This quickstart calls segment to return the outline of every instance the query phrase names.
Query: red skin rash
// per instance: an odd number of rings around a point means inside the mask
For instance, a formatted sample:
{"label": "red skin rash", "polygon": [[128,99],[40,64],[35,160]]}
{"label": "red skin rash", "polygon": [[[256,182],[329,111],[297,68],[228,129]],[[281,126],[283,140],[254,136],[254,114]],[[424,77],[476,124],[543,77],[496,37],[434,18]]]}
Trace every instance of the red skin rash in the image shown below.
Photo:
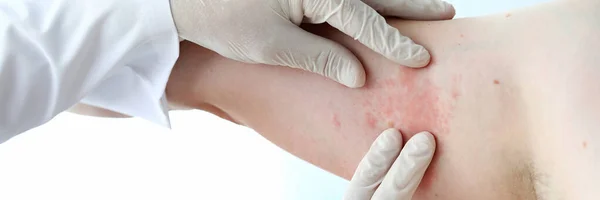
{"label": "red skin rash", "polygon": [[373,128],[373,129],[375,128],[377,124],[377,120],[372,113],[366,113],[366,122],[369,127],[369,128]]}
{"label": "red skin rash", "polygon": [[[397,128],[406,134],[412,135],[422,131],[429,131],[435,134],[445,134],[449,132],[448,121],[450,117],[450,111],[453,107],[449,98],[441,96],[440,89],[431,82],[420,69],[414,69],[403,67],[396,76],[376,82],[369,87],[367,96],[372,97],[365,100],[362,104],[365,108],[365,123],[370,127],[380,127],[390,128],[389,126]],[[460,91],[457,89],[452,91],[451,98],[454,99],[460,96]],[[459,82],[461,77],[458,77],[454,82]]]}
{"label": "red skin rash", "polygon": [[[367,93],[368,98],[361,104],[365,109],[364,118],[365,122],[368,127],[382,130],[386,128],[397,128],[402,132],[406,141],[413,135],[422,131],[428,131],[435,135],[437,140],[450,132],[450,127],[449,123],[456,99],[461,96],[460,86],[463,78],[460,74],[452,76],[451,82],[452,86],[448,92],[444,92],[429,79],[427,75],[426,69],[414,69],[402,67],[398,73],[387,79],[384,79],[367,86]],[[420,184],[420,188],[427,190],[436,179],[435,168],[436,164],[432,164],[428,169]],[[438,147],[432,163],[436,163],[441,152],[440,148],[443,144],[437,142]]]}
{"label": "red skin rash", "polygon": [[333,114],[332,118],[332,122],[334,126],[337,129],[335,130],[339,130],[341,127],[341,122],[340,122],[337,114]]}

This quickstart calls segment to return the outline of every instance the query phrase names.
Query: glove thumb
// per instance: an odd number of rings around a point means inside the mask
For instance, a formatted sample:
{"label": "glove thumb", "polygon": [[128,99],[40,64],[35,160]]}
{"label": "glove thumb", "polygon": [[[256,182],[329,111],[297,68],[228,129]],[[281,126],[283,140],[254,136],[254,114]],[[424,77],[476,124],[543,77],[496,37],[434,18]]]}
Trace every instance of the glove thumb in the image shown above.
{"label": "glove thumb", "polygon": [[337,43],[310,33],[296,26],[288,28],[285,34],[279,34],[286,37],[278,37],[272,41],[271,45],[266,46],[266,54],[272,54],[260,56],[267,59],[264,63],[287,66],[295,68],[299,68],[322,75],[351,88],[362,87],[365,82],[365,72],[360,62],[348,49]]}

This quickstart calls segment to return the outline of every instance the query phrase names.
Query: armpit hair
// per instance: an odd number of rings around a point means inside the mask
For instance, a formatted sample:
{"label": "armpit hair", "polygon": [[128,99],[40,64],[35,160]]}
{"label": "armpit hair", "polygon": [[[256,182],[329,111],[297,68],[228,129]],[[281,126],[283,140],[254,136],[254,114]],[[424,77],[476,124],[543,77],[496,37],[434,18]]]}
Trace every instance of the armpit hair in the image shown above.
{"label": "armpit hair", "polygon": [[529,161],[521,165],[521,167],[515,168],[513,172],[513,187],[511,191],[513,191],[513,199],[526,200],[561,200],[563,199],[556,190],[557,188],[552,187],[550,182],[549,174],[541,171],[537,168],[533,162]]}

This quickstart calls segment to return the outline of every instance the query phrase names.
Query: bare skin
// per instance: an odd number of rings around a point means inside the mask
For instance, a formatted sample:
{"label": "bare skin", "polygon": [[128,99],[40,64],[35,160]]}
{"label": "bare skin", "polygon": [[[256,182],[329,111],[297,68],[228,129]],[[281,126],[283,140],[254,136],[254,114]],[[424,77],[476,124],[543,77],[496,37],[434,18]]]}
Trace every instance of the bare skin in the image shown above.
{"label": "bare skin", "polygon": [[181,43],[181,56],[171,76],[167,89],[168,100],[175,104],[205,110],[252,128],[282,148],[322,168],[347,179],[351,177],[358,163],[379,132],[389,127],[397,127],[407,139],[419,131],[428,130],[436,136],[438,147],[435,157],[414,199],[599,199],[600,193],[597,188],[600,183],[600,102],[600,36],[600,2],[589,0],[558,1],[521,10],[485,17],[436,22],[413,22],[392,20],[388,22],[430,50],[434,59],[429,67],[415,70],[396,65],[336,31],[323,26],[309,27],[310,31],[336,41],[352,50],[366,67],[368,81],[363,89],[350,89],[314,74],[284,67],[245,64],[226,59],[210,51],[189,43]]}

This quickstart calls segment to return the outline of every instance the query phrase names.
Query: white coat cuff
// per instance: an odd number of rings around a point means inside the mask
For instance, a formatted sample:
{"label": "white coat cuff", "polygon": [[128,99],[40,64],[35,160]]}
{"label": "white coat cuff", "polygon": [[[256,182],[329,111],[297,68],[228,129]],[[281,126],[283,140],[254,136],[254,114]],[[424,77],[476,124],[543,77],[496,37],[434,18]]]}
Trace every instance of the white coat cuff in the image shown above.
{"label": "white coat cuff", "polygon": [[145,29],[140,37],[145,37],[147,42],[142,43],[133,53],[125,63],[126,67],[121,68],[89,93],[81,102],[90,105],[99,107],[135,117],[139,117],[160,125],[170,128],[170,122],[168,114],[168,106],[164,93],[170,73],[179,55],[179,43],[178,36],[175,25],[172,18],[169,0],[146,0],[140,1],[140,9],[144,10],[138,13],[142,16],[138,16]]}

